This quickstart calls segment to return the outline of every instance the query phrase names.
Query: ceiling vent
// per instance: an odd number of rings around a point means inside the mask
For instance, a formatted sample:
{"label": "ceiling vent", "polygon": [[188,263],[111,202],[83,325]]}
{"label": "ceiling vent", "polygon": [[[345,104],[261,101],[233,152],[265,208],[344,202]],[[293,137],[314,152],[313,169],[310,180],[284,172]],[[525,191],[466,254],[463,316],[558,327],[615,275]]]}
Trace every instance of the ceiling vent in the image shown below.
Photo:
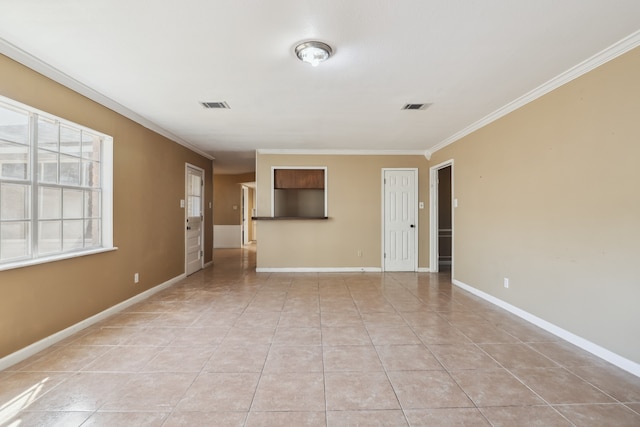
{"label": "ceiling vent", "polygon": [[405,104],[402,108],[402,110],[424,110],[428,108],[432,104]]}
{"label": "ceiling vent", "polygon": [[201,102],[201,105],[206,109],[230,109],[229,105],[225,102]]}

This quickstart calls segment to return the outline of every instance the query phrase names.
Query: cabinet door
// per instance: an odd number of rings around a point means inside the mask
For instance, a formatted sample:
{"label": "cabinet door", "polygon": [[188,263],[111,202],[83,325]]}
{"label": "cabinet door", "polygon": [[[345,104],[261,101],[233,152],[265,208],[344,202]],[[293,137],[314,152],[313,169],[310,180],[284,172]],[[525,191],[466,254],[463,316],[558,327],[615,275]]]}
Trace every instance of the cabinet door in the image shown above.
{"label": "cabinet door", "polygon": [[274,169],[274,189],[324,189],[324,169]]}

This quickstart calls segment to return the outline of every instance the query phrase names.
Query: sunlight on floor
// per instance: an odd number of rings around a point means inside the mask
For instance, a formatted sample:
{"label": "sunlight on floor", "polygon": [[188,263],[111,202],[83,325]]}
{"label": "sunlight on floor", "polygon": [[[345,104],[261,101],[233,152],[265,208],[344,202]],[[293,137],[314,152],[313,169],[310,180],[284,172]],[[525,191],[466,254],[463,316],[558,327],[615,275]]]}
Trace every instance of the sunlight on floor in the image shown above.
{"label": "sunlight on floor", "polygon": [[[0,425],[4,425],[4,423],[10,420],[23,410],[29,407],[29,405],[37,399],[44,385],[48,380],[50,378],[47,377],[15,397],[0,407]],[[16,420],[6,426],[8,427],[17,427],[21,424],[21,420]]]}

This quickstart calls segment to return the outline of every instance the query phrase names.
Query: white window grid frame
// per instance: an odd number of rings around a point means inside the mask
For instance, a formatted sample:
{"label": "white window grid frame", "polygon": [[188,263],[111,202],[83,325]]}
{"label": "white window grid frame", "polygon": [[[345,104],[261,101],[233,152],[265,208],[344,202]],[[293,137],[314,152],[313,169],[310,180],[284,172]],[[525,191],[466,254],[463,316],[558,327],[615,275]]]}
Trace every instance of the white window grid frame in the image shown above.
{"label": "white window grid frame", "polygon": [[[19,110],[28,114],[28,174],[25,180],[0,177],[0,183],[28,185],[30,201],[29,218],[21,220],[2,220],[2,223],[17,222],[28,222],[29,226],[28,256],[0,262],[0,271],[82,256],[94,254],[117,249],[113,244],[113,140],[111,136],[0,95],[0,105],[9,109]],[[87,218],[84,209],[84,201],[86,197],[83,193],[83,214],[81,219],[83,223],[83,248],[76,248],[65,251],[63,245],[64,202],[62,192],[66,189],[99,192],[100,219],[100,245],[96,246],[84,247],[84,221],[88,219],[95,219],[97,217]],[[99,187],[84,186],[82,181],[83,167],[83,160],[90,160],[82,157],[82,150],[78,156],[60,150],[60,130],[63,126],[93,135],[100,138],[100,170],[99,177],[100,183]],[[61,251],[45,255],[41,255],[38,250],[39,226],[39,188],[59,188],[61,193],[60,202],[60,210],[61,216],[57,220],[61,222],[60,237]],[[56,183],[44,182],[39,182],[38,177],[40,166],[38,160],[38,151],[41,149],[38,144],[37,131],[39,117],[57,123],[58,135],[58,146],[57,151],[47,150],[51,153],[57,153],[58,174]],[[78,159],[80,166],[80,185],[60,184],[60,155],[67,155]]]}

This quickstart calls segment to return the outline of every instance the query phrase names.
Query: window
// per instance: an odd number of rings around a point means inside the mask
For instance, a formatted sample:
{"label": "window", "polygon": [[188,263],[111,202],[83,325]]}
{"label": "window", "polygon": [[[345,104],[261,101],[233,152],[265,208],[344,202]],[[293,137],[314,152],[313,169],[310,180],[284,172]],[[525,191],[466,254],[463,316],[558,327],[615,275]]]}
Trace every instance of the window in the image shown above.
{"label": "window", "polygon": [[327,167],[273,167],[272,172],[273,194],[272,217],[281,218],[327,218],[326,177]]}
{"label": "window", "polygon": [[112,247],[111,226],[111,163],[112,139],[107,136],[4,98],[0,98],[0,270],[107,249]]}

